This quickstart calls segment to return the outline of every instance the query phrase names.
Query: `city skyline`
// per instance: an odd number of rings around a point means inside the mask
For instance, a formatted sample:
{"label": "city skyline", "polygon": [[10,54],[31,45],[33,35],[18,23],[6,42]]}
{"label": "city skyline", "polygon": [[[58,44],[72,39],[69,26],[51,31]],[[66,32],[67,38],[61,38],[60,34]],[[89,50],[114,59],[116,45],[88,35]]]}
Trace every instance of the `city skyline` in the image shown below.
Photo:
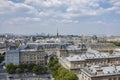
{"label": "city skyline", "polygon": [[119,28],[120,30],[120,1],[116,0],[0,0],[0,34],[5,33],[24,34],[28,34],[45,33],[56,34],[58,28],[59,33],[62,34],[98,34],[115,35],[119,35],[120,33]]}

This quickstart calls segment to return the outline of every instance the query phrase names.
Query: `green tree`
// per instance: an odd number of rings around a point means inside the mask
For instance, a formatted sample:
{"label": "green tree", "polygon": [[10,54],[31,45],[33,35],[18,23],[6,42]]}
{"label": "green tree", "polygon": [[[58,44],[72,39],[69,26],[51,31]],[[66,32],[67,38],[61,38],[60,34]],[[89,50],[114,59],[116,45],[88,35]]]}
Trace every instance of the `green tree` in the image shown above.
{"label": "green tree", "polygon": [[26,64],[19,64],[17,67],[21,69],[21,73],[24,72],[24,68],[26,68],[25,65]]}
{"label": "green tree", "polygon": [[58,70],[61,66],[59,63],[57,63],[54,65],[54,69]]}
{"label": "green tree", "polygon": [[48,65],[50,69],[52,67],[59,62],[58,61],[57,59],[56,59],[52,60],[51,59]]}
{"label": "green tree", "polygon": [[10,74],[16,73],[15,72],[16,66],[11,63],[6,66],[6,71]]}
{"label": "green tree", "polygon": [[118,41],[112,41],[110,42],[116,45],[116,46],[120,46],[120,42]]}
{"label": "green tree", "polygon": [[21,45],[18,43],[14,44],[18,47]]}
{"label": "green tree", "polygon": [[39,66],[35,65],[37,66],[33,66],[32,71],[33,73],[37,73],[39,70]]}
{"label": "green tree", "polygon": [[4,62],[4,55],[1,55],[0,53],[0,64],[3,60]]}
{"label": "green tree", "polygon": [[47,72],[48,68],[49,67],[43,66],[43,71],[46,72]]}
{"label": "green tree", "polygon": [[65,75],[70,72],[66,69],[62,67],[61,66],[58,70],[58,74],[59,74],[56,78],[57,80],[61,79],[59,80],[65,80]]}
{"label": "green tree", "polygon": [[68,70],[62,67],[61,66],[58,62],[58,60],[56,59],[52,59],[48,62],[50,63],[48,64],[51,71],[52,75],[55,79],[56,80],[78,80],[78,78],[76,74],[71,72]]}
{"label": "green tree", "polygon": [[71,72],[70,72],[66,74],[64,78],[66,80],[78,80],[78,77],[76,76],[77,75]]}
{"label": "green tree", "polygon": [[24,73],[26,73],[30,71],[26,68],[25,70],[24,68]]}
{"label": "green tree", "polygon": [[29,71],[30,72],[32,72],[32,70],[35,65],[36,64],[29,64],[28,63],[27,68]]}
{"label": "green tree", "polygon": [[25,64],[19,64],[18,67],[22,69],[27,68],[27,65]]}
{"label": "green tree", "polygon": [[54,60],[54,57],[50,57],[50,61]]}
{"label": "green tree", "polygon": [[16,68],[15,72],[19,74],[20,72],[21,74],[21,68]]}

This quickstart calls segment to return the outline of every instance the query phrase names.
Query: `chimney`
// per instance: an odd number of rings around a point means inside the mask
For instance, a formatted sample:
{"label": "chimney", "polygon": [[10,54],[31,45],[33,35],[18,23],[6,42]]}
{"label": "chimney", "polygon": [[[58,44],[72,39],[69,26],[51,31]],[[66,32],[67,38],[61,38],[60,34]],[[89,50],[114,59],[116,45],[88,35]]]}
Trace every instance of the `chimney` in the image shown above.
{"label": "chimney", "polygon": [[103,72],[103,70],[101,69],[96,69],[97,74],[96,72],[97,75],[101,75]]}
{"label": "chimney", "polygon": [[96,70],[96,75],[101,75],[103,72],[102,68],[100,67],[102,66],[94,66],[94,67]]}
{"label": "chimney", "polygon": [[117,70],[115,65],[113,65],[113,72],[114,74]]}

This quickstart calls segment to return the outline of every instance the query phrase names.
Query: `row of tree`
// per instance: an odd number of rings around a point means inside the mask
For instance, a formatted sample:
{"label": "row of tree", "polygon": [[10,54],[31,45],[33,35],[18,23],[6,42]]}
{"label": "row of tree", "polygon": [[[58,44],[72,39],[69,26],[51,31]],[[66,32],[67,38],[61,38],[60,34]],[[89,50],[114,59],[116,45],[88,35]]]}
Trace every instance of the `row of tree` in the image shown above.
{"label": "row of tree", "polygon": [[120,42],[118,41],[110,41],[110,43],[112,43],[116,45],[116,46],[120,46]]}
{"label": "row of tree", "polygon": [[4,55],[0,53],[0,64],[3,60],[4,62]]}
{"label": "row of tree", "polygon": [[104,43],[112,43],[117,46],[120,46],[120,41],[99,41],[97,42]]}
{"label": "row of tree", "polygon": [[23,64],[15,65],[11,63],[6,66],[6,71],[10,74],[19,73],[17,74],[24,73],[34,73],[38,74],[47,73],[48,69],[46,66],[41,66],[34,64]]}
{"label": "row of tree", "polygon": [[48,65],[53,76],[55,80],[78,80],[78,78],[76,74],[64,68],[59,64],[57,59],[54,59],[52,56],[51,58]]}

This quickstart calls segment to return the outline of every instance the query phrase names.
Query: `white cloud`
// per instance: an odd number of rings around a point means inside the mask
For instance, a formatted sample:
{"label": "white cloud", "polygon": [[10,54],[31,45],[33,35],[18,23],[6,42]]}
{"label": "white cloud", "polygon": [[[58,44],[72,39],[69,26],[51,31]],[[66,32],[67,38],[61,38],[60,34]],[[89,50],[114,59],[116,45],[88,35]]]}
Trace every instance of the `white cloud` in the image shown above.
{"label": "white cloud", "polygon": [[15,14],[20,13],[18,14],[22,13],[20,14],[27,13],[29,14],[30,13],[36,13],[37,11],[34,7],[27,5],[23,3],[13,3],[12,1],[2,0],[0,2],[0,14],[13,14],[17,13]]}
{"label": "white cloud", "polygon": [[8,3],[7,0],[1,0],[0,3],[0,14],[1,14],[8,13],[6,12],[12,11],[11,4]]}
{"label": "white cloud", "polygon": [[24,17],[20,17],[12,19],[12,21],[17,21],[17,22],[21,21],[25,22],[23,21],[40,21],[41,19],[40,18],[36,18]]}
{"label": "white cloud", "polygon": [[[9,18],[14,19],[12,18],[16,19],[12,21],[17,21],[21,20],[26,21],[36,21],[45,20],[45,19],[48,20],[52,19],[55,20],[59,20],[63,22],[71,22],[78,21],[78,23],[80,18],[81,20],[81,17],[92,16],[99,16],[103,14],[109,13],[114,11],[115,13],[120,14],[120,1],[118,0],[25,0],[24,3],[15,3],[11,1],[5,0],[0,0],[0,15],[2,14],[4,15],[10,14],[14,15]],[[100,5],[100,1],[102,3],[107,3],[111,5],[106,8]]]}
{"label": "white cloud", "polygon": [[48,7],[52,6],[56,6],[57,7],[63,4],[62,3],[60,0],[47,0],[43,2],[44,5]]}
{"label": "white cloud", "polygon": [[11,24],[9,25],[13,24],[11,25],[18,24],[23,24],[28,22],[32,22],[30,23],[35,22],[40,22],[41,20],[42,19],[38,18],[33,17],[35,18],[27,17],[15,17],[17,18],[13,18],[3,21],[2,23],[0,22],[2,24]]}
{"label": "white cloud", "polygon": [[39,6],[48,7],[55,6],[56,7],[62,5],[62,0],[25,0],[25,2],[23,3],[30,4],[35,6]]}
{"label": "white cloud", "polygon": [[[100,8],[99,2],[101,1],[102,3],[102,0],[91,0],[93,1],[89,0],[26,0],[25,3],[25,4],[29,4],[33,6],[40,9],[41,11],[39,14],[39,15],[48,16],[50,15],[51,17],[53,14],[54,13],[57,12],[57,14],[54,14],[54,15],[60,17],[60,16],[64,18],[70,18],[82,16],[86,16],[86,15],[88,16],[99,15],[104,13],[107,12],[107,8],[106,11],[104,8],[103,10],[101,6]],[[36,6],[37,4],[37,7]]]}

